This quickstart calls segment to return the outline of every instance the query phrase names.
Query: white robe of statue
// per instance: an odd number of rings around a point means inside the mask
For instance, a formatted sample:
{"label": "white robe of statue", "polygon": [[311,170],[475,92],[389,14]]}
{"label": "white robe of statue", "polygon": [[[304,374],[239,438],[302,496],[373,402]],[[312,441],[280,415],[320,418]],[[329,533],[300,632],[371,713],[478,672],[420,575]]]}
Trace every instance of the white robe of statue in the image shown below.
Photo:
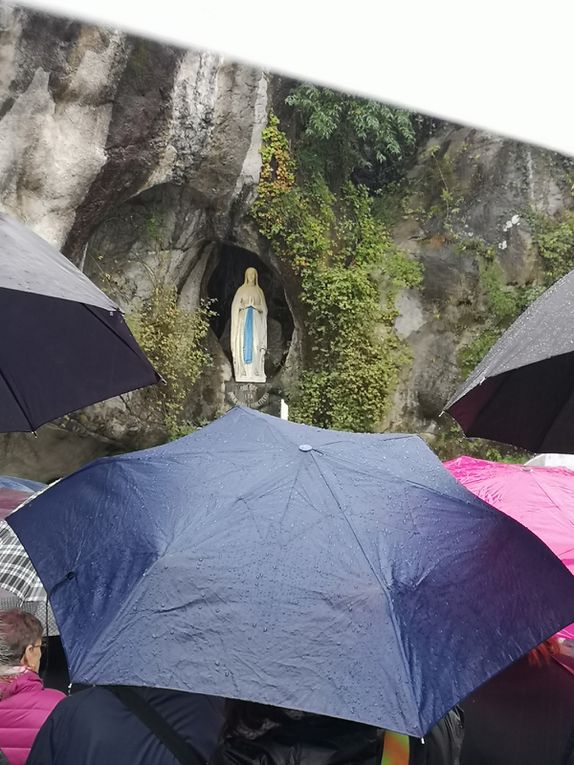
{"label": "white robe of statue", "polygon": [[231,346],[235,378],[236,382],[249,382],[260,383],[266,381],[264,364],[267,347],[267,308],[264,294],[258,283],[258,276],[256,268],[248,268],[245,272],[245,279],[243,285],[238,288],[233,300],[231,310]]}

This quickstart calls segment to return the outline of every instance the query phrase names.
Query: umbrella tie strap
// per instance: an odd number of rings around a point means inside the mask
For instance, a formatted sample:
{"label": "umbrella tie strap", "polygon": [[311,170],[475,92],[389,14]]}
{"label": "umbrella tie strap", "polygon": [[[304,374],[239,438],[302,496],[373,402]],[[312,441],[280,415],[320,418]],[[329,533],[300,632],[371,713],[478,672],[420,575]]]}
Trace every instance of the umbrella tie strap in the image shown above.
{"label": "umbrella tie strap", "polygon": [[410,747],[409,736],[389,731],[385,731],[384,738],[384,744],[381,765],[408,765],[410,756]]}

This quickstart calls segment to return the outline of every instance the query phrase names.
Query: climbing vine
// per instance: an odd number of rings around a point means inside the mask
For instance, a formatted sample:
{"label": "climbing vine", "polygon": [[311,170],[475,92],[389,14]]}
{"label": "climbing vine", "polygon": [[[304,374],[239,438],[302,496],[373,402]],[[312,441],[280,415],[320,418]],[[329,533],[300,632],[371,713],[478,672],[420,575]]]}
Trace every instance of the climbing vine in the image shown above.
{"label": "climbing vine", "polygon": [[[407,354],[392,328],[396,317],[395,298],[399,288],[416,285],[421,279],[420,266],[395,249],[383,224],[376,219],[367,189],[346,179],[334,192],[320,168],[308,169],[292,149],[275,115],[271,114],[263,136],[261,177],[252,212],[262,234],[268,238],[277,254],[292,270],[299,280],[301,301],[306,310],[309,350],[305,367],[291,401],[293,414],[300,421],[325,427],[363,431],[372,431],[384,416]],[[384,286],[382,296],[379,284]]]}

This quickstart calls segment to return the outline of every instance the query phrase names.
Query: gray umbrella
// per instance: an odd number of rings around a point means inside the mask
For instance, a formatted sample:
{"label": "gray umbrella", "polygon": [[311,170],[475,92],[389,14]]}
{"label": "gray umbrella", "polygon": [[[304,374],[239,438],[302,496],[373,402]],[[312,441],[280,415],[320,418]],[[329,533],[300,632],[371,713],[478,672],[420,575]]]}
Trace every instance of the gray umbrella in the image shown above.
{"label": "gray umbrella", "polygon": [[158,382],[160,378],[133,337],[119,308],[61,253],[20,223],[0,212],[0,325],[2,329],[0,348],[0,432],[35,430],[44,423],[98,401]]}
{"label": "gray umbrella", "polygon": [[446,409],[460,424],[467,436],[477,436],[515,445],[536,452],[574,453],[574,270],[541,295],[514,323],[502,336],[448,403]]}

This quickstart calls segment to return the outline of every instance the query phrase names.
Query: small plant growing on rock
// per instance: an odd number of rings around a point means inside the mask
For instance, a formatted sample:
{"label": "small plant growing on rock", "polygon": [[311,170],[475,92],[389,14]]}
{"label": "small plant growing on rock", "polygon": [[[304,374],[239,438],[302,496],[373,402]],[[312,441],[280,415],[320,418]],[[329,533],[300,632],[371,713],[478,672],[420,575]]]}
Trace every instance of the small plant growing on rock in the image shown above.
{"label": "small plant growing on rock", "polygon": [[148,298],[143,300],[139,308],[127,316],[128,323],[138,342],[165,382],[141,391],[148,417],[164,430],[169,439],[177,438],[193,430],[193,424],[183,418],[190,390],[206,367],[212,362],[204,344],[209,328],[209,320],[213,313],[208,302],[204,302],[194,311],[185,310],[179,305],[177,289],[162,275],[152,274],[152,291]]}

